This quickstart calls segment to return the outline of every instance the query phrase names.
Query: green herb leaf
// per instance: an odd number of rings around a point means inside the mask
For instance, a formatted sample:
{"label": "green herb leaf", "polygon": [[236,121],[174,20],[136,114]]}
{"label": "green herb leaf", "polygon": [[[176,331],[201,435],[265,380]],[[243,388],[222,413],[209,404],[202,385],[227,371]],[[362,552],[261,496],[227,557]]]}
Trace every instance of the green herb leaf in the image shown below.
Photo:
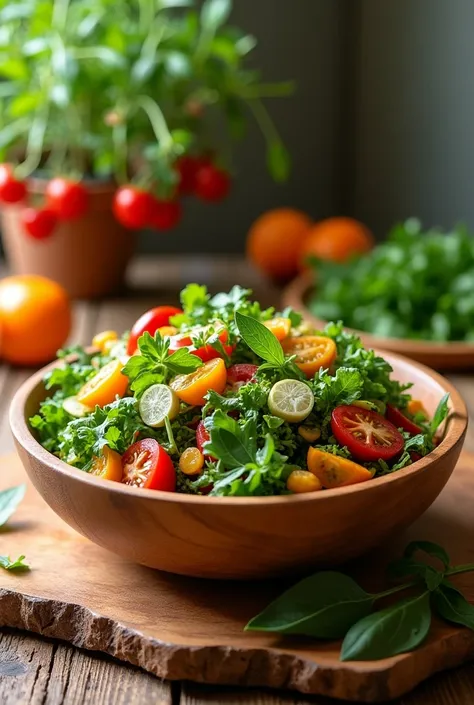
{"label": "green herb leaf", "polygon": [[226,22],[230,14],[231,8],[232,7],[231,0],[205,0],[202,7],[201,14],[201,20],[203,27],[213,32]]}
{"label": "green herb leaf", "polygon": [[17,571],[30,570],[29,565],[24,562],[25,556],[23,555],[19,556],[19,559],[13,560],[8,556],[0,556],[0,567],[1,567],[9,571]]}
{"label": "green herb leaf", "polygon": [[433,591],[440,585],[444,577],[444,573],[436,570],[425,563],[421,563],[410,558],[402,557],[389,565],[388,570],[390,578],[410,577],[417,577],[423,580],[428,590]]}
{"label": "green herb leaf", "polygon": [[371,612],[374,597],[366,592],[350,577],[338,572],[328,571],[318,573],[303,580],[284,593],[247,624],[246,629],[304,635],[327,639],[335,639],[344,636],[349,628]]}
{"label": "green herb leaf", "polygon": [[192,354],[185,348],[182,348],[169,355],[165,362],[167,368],[173,375],[182,374],[188,374],[196,370],[204,364],[200,358]]}
{"label": "green herb leaf", "polygon": [[18,486],[7,489],[0,492],[0,527],[4,525],[13,514],[24,497],[27,485],[23,484]]}
{"label": "green herb leaf", "polygon": [[239,468],[255,461],[256,455],[256,433],[255,424],[250,420],[242,426],[235,420],[219,410],[205,422],[210,435],[210,441],[205,444],[206,453],[221,460],[225,467],[229,470]]}
{"label": "green herb leaf", "polygon": [[445,620],[468,627],[469,629],[474,630],[474,605],[470,604],[458,590],[452,585],[446,581],[433,593],[431,598],[433,607],[438,614]]}
{"label": "green herb leaf", "polygon": [[404,557],[411,558],[416,552],[421,551],[437,559],[442,563],[445,570],[449,567],[450,559],[444,548],[437,544],[429,541],[414,541],[409,543],[404,552]]}
{"label": "green herb leaf", "polygon": [[283,143],[279,140],[269,143],[267,150],[267,163],[269,172],[275,181],[281,183],[287,180],[290,172],[291,166],[290,156]]}
{"label": "green herb leaf", "polygon": [[241,336],[245,342],[253,352],[267,362],[276,366],[284,365],[285,360],[285,356],[281,345],[273,333],[257,320],[241,313],[237,311],[235,314],[236,323]]}
{"label": "green herb leaf", "polygon": [[430,424],[430,431],[432,436],[434,436],[439,427],[447,417],[449,412],[449,395],[447,392],[442,398],[439,403]]}
{"label": "green herb leaf", "polygon": [[374,660],[386,658],[412,650],[421,644],[428,634],[431,622],[429,591],[416,597],[406,599],[394,605],[365,617],[351,627],[344,638],[340,657],[342,661],[357,660]]}

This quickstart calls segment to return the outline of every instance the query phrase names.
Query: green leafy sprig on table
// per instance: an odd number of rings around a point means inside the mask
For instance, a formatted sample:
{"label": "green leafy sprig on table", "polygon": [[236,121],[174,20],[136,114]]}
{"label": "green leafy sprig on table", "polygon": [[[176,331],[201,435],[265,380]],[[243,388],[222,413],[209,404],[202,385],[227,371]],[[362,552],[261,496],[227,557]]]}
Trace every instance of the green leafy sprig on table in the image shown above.
{"label": "green leafy sprig on table", "polygon": [[[14,513],[25,495],[26,487],[23,483],[22,485],[17,486],[0,491],[0,527],[3,527]],[[8,556],[4,555],[0,555],[0,567],[10,571],[15,571],[28,570],[29,566],[24,562],[25,556],[21,555],[18,559],[13,560]]]}
{"label": "green leafy sprig on table", "polygon": [[123,370],[123,374],[129,378],[131,391],[139,398],[151,385],[159,383],[166,383],[170,377],[180,374],[188,374],[199,368],[203,363],[197,356],[193,355],[184,347],[169,355],[169,339],[163,338],[157,330],[153,338],[147,331],[139,338],[138,343],[140,354],[132,356],[128,361]]}
{"label": "green leafy sprig on table", "polygon": [[[455,575],[474,571],[474,564],[451,566],[449,556],[441,546],[428,541],[414,541],[407,546],[402,557],[389,565],[388,574],[393,581],[403,579],[407,581],[377,593],[369,593],[348,575],[334,571],[320,572],[301,581],[284,593],[247,624],[246,629],[306,636],[322,639],[343,639],[340,657],[342,661],[383,659],[414,649],[423,643],[429,632],[433,612],[447,621],[474,629],[474,608],[449,579]],[[377,611],[373,611],[376,603],[397,594],[409,591],[409,595]],[[416,557],[421,552],[437,563],[438,568]]]}
{"label": "green leafy sprig on table", "polygon": [[424,232],[419,221],[411,219],[394,227],[386,241],[378,245],[370,252],[343,264],[313,260],[317,286],[309,307],[315,315],[326,320],[343,320],[345,325],[380,336],[430,340],[435,341],[474,340],[474,237],[461,225],[446,233],[433,229]]}

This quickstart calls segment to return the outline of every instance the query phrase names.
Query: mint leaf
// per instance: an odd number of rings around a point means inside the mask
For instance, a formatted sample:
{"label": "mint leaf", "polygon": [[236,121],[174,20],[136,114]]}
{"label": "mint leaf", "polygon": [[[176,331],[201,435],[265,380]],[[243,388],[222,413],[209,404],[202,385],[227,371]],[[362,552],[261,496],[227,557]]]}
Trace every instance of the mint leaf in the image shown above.
{"label": "mint leaf", "polygon": [[170,355],[166,358],[165,363],[166,367],[173,375],[182,374],[188,374],[196,370],[204,364],[200,358],[192,354],[185,348],[181,348]]}
{"label": "mint leaf", "polygon": [[27,485],[23,484],[18,486],[1,491],[0,492],[0,527],[4,525],[13,514],[24,497]]}
{"label": "mint leaf", "polygon": [[30,569],[28,564],[24,563],[25,556],[23,555],[19,556],[19,559],[13,560],[8,556],[0,556],[0,567],[1,567],[9,571],[15,571],[28,570]]}
{"label": "mint leaf", "polygon": [[235,314],[236,323],[241,337],[252,351],[267,362],[276,366],[282,366],[285,362],[285,356],[281,345],[273,333],[266,328],[263,324],[256,320],[237,311]]}
{"label": "mint leaf", "polygon": [[439,427],[448,415],[449,411],[449,395],[447,392],[442,398],[439,403],[430,424],[430,431],[432,436],[434,436]]}

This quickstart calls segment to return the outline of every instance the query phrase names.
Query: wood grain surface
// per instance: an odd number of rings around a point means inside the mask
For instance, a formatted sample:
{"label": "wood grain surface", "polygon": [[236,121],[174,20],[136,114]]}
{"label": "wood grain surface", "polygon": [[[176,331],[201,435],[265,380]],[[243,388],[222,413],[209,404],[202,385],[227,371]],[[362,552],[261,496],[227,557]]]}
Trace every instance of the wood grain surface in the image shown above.
{"label": "wood grain surface", "polygon": [[[80,650],[63,643],[15,630],[3,629],[0,633],[0,705],[113,705],[117,703],[171,705],[334,705],[335,701],[323,697],[271,692],[259,689],[243,689],[215,687],[193,684],[170,684],[144,672],[100,655]],[[179,289],[189,281],[207,282],[213,291],[227,288],[233,281],[252,287],[267,306],[278,301],[278,291],[268,285],[246,267],[242,260],[230,258],[192,258],[168,257],[159,259],[147,258],[136,262],[130,273],[131,290],[122,297],[104,302],[76,304],[76,323],[71,338],[73,342],[88,343],[96,330],[114,327],[120,330],[126,328],[136,316],[151,305],[176,302]],[[474,701],[474,664],[468,664],[460,668],[433,676],[407,695],[395,701],[396,705],[471,705]],[[0,454],[10,452],[14,446],[6,420],[10,397],[31,372],[0,367]],[[474,377],[463,374],[452,374],[448,376],[463,395],[468,405],[470,416],[474,419]],[[474,452],[474,423],[468,430],[466,447]],[[6,535],[0,537],[0,546],[4,547]]]}

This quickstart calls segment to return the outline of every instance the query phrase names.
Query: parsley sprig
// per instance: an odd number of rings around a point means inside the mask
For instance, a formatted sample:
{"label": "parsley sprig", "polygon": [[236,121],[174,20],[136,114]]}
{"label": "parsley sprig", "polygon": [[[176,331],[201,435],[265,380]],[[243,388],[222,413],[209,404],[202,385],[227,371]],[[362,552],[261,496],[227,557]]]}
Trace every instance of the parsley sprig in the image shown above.
{"label": "parsley sprig", "polygon": [[173,376],[179,374],[189,374],[204,364],[197,356],[193,355],[184,347],[174,352],[169,355],[169,340],[162,337],[157,330],[153,338],[147,331],[139,338],[138,343],[140,354],[132,356],[124,367],[123,372],[130,380],[130,388],[138,399],[152,384],[165,383]]}

